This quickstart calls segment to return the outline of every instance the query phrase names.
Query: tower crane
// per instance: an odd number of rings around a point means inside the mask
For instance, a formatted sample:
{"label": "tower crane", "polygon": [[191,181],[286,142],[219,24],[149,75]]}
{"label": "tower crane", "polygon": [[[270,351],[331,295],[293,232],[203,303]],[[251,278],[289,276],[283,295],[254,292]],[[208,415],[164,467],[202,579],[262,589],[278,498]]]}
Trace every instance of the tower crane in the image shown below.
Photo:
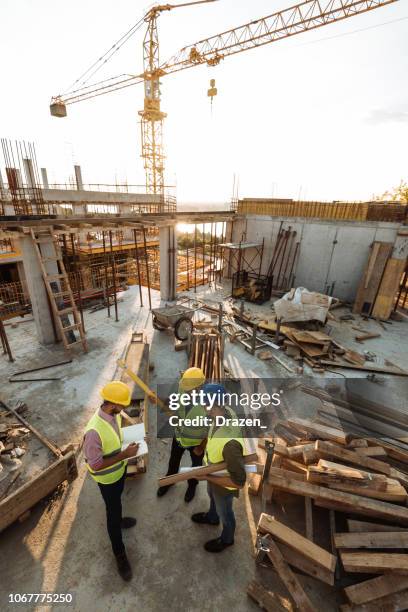
{"label": "tower crane", "polygon": [[[64,118],[67,113],[66,107],[72,104],[142,83],[144,83],[144,109],[138,113],[141,117],[142,145],[142,154],[146,176],[146,192],[164,196],[164,176],[163,121],[167,115],[161,109],[160,78],[199,65],[216,66],[224,59],[230,56],[364,13],[398,1],[396,0],[307,0],[283,10],[225,31],[184,47],[165,62],[160,63],[159,56],[158,18],[162,12],[182,7],[209,3],[217,0],[199,0],[176,5],[167,4],[155,6],[148,11],[144,17],[147,27],[143,42],[144,72],[136,75],[122,75],[79,88],[52,98],[50,106],[51,115]],[[212,83],[212,89],[216,91]]]}

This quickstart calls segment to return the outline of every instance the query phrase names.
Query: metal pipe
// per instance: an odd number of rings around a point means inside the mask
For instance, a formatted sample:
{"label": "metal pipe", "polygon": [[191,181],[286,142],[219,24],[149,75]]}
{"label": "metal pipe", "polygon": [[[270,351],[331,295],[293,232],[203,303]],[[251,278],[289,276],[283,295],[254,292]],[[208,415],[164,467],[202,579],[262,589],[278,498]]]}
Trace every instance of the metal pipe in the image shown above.
{"label": "metal pipe", "polygon": [[108,317],[110,317],[111,316],[110,311],[110,297],[109,293],[108,276],[107,257],[106,250],[105,236],[105,232],[103,229],[102,233],[103,245],[104,258],[105,270],[105,292],[107,303]]}
{"label": "metal pipe", "polygon": [[144,251],[146,270],[146,275],[148,291],[149,307],[150,311],[152,307],[151,300],[151,296],[150,279],[148,263],[147,245],[146,238],[146,231],[144,225],[142,229],[143,237]]}
{"label": "metal pipe", "polygon": [[137,270],[138,278],[139,291],[140,301],[140,306],[143,307],[142,287],[141,286],[140,264],[139,258],[138,247],[137,234],[137,230],[133,229],[135,248],[135,257]]}
{"label": "metal pipe", "polygon": [[113,282],[114,298],[115,317],[115,321],[117,322],[119,321],[118,316],[117,293],[116,279],[115,260],[113,252],[112,230],[109,230],[110,251],[111,255],[112,278]]}

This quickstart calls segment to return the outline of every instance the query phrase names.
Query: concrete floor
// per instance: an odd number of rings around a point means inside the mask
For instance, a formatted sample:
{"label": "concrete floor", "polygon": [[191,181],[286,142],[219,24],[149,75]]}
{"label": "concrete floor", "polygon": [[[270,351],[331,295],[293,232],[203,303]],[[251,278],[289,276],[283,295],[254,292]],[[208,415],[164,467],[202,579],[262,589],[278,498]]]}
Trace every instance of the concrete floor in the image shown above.
{"label": "concrete floor", "polygon": [[[157,478],[166,472],[170,442],[156,439],[153,406],[150,411],[149,467],[146,474],[125,484],[124,513],[138,517],[138,527],[126,534],[127,550],[134,569],[134,580],[126,585],[116,573],[106,532],[103,503],[95,483],[88,477],[81,456],[79,462],[79,478],[53,503],[40,503],[25,522],[12,525],[0,535],[0,608],[8,611],[16,607],[7,603],[8,593],[29,592],[71,592],[75,598],[74,606],[58,608],[82,611],[121,610],[155,612],[162,609],[191,611],[202,610],[213,612],[232,608],[237,612],[260,609],[245,595],[246,584],[256,575],[282,598],[282,603],[290,610],[291,605],[282,586],[270,569],[254,566],[253,543],[260,509],[258,500],[243,492],[236,504],[238,524],[235,546],[220,555],[210,555],[203,550],[202,544],[217,533],[216,528],[198,526],[191,523],[190,514],[207,508],[208,500],[204,483],[200,484],[197,496],[188,507],[183,500],[185,484],[176,485],[163,499],[156,498]],[[47,371],[46,375],[62,376],[62,381],[56,382],[2,384],[0,397],[9,404],[21,398],[29,405],[28,420],[59,445],[81,441],[84,426],[99,403],[99,389],[115,376],[116,359],[122,356],[132,332],[144,329],[151,346],[151,360],[155,367],[151,375],[152,388],[163,379],[175,378],[186,365],[185,352],[175,352],[172,334],[153,330],[148,309],[139,307],[137,287],[132,287],[120,297],[124,300],[119,305],[119,322],[107,318],[106,311],[84,314],[90,350],[87,355],[78,353],[71,364]],[[36,341],[34,325],[27,321],[16,328],[6,327],[16,361],[12,365],[2,357],[0,363],[0,379],[5,382],[13,372],[63,360],[65,356],[61,347],[39,347]],[[240,347],[226,343],[226,362],[247,377],[283,377],[285,372],[281,367],[252,357]],[[381,345],[391,360],[397,361],[401,367],[408,367],[408,357],[404,352],[402,337],[407,335],[408,324],[395,323],[383,334],[385,341]],[[319,609],[336,610],[336,593],[302,576],[301,581]],[[337,332],[345,338],[349,324],[341,324]],[[221,295],[205,289],[206,297],[216,299]],[[159,295],[153,291],[153,307],[160,305]],[[370,350],[376,350],[375,340],[371,340]],[[27,605],[25,609],[45,609]],[[309,401],[305,413],[312,408]]]}

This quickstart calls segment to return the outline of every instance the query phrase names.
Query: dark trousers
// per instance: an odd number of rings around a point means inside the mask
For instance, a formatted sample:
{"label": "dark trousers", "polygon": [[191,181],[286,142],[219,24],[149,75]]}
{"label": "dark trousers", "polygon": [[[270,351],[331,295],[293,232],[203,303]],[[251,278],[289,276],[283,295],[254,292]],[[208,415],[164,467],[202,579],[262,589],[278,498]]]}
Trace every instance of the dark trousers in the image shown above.
{"label": "dark trousers", "polygon": [[124,487],[126,475],[126,470],[124,474],[119,480],[112,484],[102,484],[98,483],[106,508],[107,528],[114,555],[117,555],[125,551],[125,549],[122,538],[121,522],[122,518],[122,510],[121,497]]}
{"label": "dark trousers", "polygon": [[[184,447],[180,446],[175,438],[173,438],[172,443],[171,451],[168,468],[167,475],[176,474],[179,470],[181,459],[184,453],[184,451],[188,450],[190,454],[192,465],[194,467],[202,465],[203,457],[204,454],[198,456],[193,452],[195,447]],[[195,479],[189,479],[188,481],[189,485],[197,485],[198,481]]]}
{"label": "dark trousers", "polygon": [[210,499],[210,507],[207,513],[208,518],[212,523],[221,520],[223,528],[221,535],[222,542],[229,544],[234,543],[234,538],[236,523],[233,508],[233,501],[235,496],[233,492],[224,494],[218,492],[216,487],[212,487],[210,482],[208,485],[208,492]]}

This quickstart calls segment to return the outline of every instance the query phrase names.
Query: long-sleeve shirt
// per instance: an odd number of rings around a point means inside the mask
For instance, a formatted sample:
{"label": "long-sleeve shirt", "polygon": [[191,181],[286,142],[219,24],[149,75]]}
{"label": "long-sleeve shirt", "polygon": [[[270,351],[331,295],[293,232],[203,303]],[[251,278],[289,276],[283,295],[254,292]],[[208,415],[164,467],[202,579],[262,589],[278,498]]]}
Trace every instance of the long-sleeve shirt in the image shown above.
{"label": "long-sleeve shirt", "polygon": [[[91,429],[85,434],[84,441],[84,452],[86,460],[91,469],[95,471],[100,469],[103,462],[102,442],[97,430]],[[119,434],[116,417],[108,414],[100,408],[97,414],[112,426],[118,435]]]}
{"label": "long-sleeve shirt", "polygon": [[[226,443],[223,449],[223,458],[227,465],[227,470],[232,481],[238,487],[242,487],[246,481],[246,474],[243,456],[243,449],[241,444],[235,440],[231,440]],[[231,493],[231,490],[211,482],[211,486],[220,494],[225,495]],[[234,490],[233,493],[237,498],[239,494],[239,490]]]}

